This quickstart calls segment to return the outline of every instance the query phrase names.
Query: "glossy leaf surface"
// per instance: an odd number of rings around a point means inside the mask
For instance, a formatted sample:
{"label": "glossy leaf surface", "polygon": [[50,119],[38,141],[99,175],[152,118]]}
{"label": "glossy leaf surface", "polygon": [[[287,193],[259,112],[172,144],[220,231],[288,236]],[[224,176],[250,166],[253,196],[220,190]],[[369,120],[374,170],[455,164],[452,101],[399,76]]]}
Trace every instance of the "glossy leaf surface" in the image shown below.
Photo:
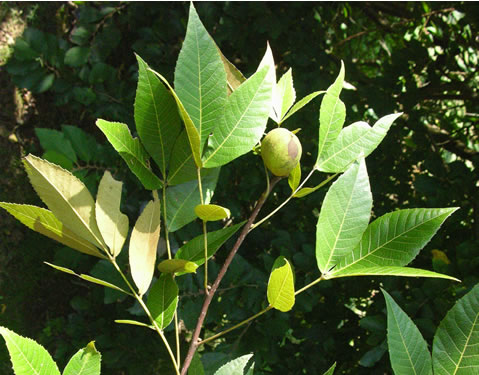
{"label": "glossy leaf surface", "polygon": [[253,354],[248,354],[235,359],[227,363],[221,367],[216,371],[214,375],[243,375],[247,365],[251,358],[252,358]]}
{"label": "glossy leaf surface", "polygon": [[148,162],[148,155],[140,142],[139,138],[133,138],[127,125],[119,122],[111,122],[99,119],[96,124],[102,131],[115,149],[125,161],[130,169],[138,178],[146,189],[153,190],[158,189],[162,187],[162,181],[150,170]]}
{"label": "glossy leaf surface", "polygon": [[457,302],[441,322],[436,332],[433,343],[432,355],[434,372],[435,375],[444,375],[448,374],[465,375],[475,374],[479,373],[479,285],[477,285]]}
{"label": "glossy leaf surface", "polygon": [[350,253],[340,260],[332,275],[343,275],[357,272],[354,270],[380,266],[404,266],[411,262],[423,247],[427,244],[449,215],[454,212],[457,208],[443,208],[437,209],[418,208],[412,209],[399,210],[382,216],[370,224],[364,233],[360,242]]}
{"label": "glossy leaf surface", "polygon": [[162,274],[153,285],[148,295],[147,301],[147,305],[151,313],[153,318],[158,325],[160,329],[166,328],[171,322],[174,316],[178,301],[178,287],[172,276],[168,274]]}
{"label": "glossy leaf surface", "polygon": [[319,171],[328,172],[342,172],[353,162],[361,156],[366,157],[381,143],[395,119],[402,114],[391,114],[378,120],[372,128],[366,122],[357,122],[341,130],[337,138],[324,152],[318,161],[317,167]]}
{"label": "glossy leaf surface", "polygon": [[431,355],[428,349],[427,344],[420,332],[414,323],[385,290],[382,290],[386,301],[387,311],[387,337],[391,364],[394,371],[395,375],[405,375],[409,374],[426,375],[432,375],[432,366]]}
{"label": "glossy leaf surface", "polygon": [[173,140],[177,138],[181,130],[181,126],[177,108],[175,101],[166,88],[156,75],[150,71],[148,65],[137,55],[137,59],[139,67],[138,87],[137,88],[134,109],[135,122],[137,131],[143,145],[148,153],[153,159],[159,167],[164,177],[166,178],[166,172],[174,144]]}
{"label": "glossy leaf surface", "polygon": [[345,71],[344,70],[344,65],[342,62],[340,72],[334,83],[329,87],[324,96],[321,104],[320,111],[319,144],[318,142],[318,159],[315,165],[318,165],[319,161],[323,154],[331,144],[338,136],[341,130],[345,120],[346,112],[345,105],[339,98],[343,85]]}
{"label": "glossy leaf surface", "polygon": [[227,96],[227,83],[226,74],[220,54],[216,45],[204,27],[192,3],[191,2],[185,39],[177,61],[174,83],[175,90],[189,115],[200,136],[200,154],[202,154],[206,141],[219,122]]}
{"label": "glossy leaf surface", "polygon": [[372,207],[372,196],[365,161],[362,159],[350,166],[347,171],[332,184],[326,195],[322,205],[317,224],[316,239],[316,256],[319,269],[322,273],[326,273],[340,262],[343,257],[351,252],[359,243],[368,224]]}

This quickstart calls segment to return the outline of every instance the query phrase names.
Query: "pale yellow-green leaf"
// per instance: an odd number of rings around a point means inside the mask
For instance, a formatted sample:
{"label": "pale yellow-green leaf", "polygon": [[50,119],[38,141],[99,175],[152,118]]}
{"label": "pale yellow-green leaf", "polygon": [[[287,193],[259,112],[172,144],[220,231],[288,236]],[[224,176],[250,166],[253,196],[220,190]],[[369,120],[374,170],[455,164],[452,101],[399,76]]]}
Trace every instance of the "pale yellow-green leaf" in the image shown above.
{"label": "pale yellow-green leaf", "polygon": [[117,286],[113,284],[97,278],[85,274],[76,275],[84,280],[100,285],[113,289],[123,292],[123,293],[131,295],[132,294],[128,292]]}
{"label": "pale yellow-green leaf", "polygon": [[78,276],[74,271],[70,269],[65,267],[59,266],[46,262],[44,262],[44,263],[53,268],[62,272],[73,275]]}
{"label": "pale yellow-green leaf", "polygon": [[140,326],[149,328],[154,330],[155,329],[153,326],[146,324],[145,323],[132,320],[116,320],[113,322],[120,324],[126,324]]}
{"label": "pale yellow-green leaf", "polygon": [[276,123],[280,124],[283,118],[294,103],[296,96],[295,90],[293,84],[292,73],[292,69],[289,69],[280,79],[273,89],[273,105],[274,113],[275,117],[273,119]]}
{"label": "pale yellow-green leaf", "polygon": [[139,295],[143,295],[147,290],[153,277],[157,251],[157,246],[160,234],[160,220],[161,216],[160,209],[160,200],[150,201],[144,209],[137,221],[134,227],[131,235],[129,251],[129,260],[132,277],[139,291]]}
{"label": "pale yellow-green leaf", "polygon": [[295,167],[291,172],[288,177],[288,183],[293,192],[294,191],[298,188],[301,178],[301,169],[300,162],[298,162]]}
{"label": "pale yellow-green leaf", "polygon": [[117,286],[113,284],[97,278],[84,274],[78,274],[72,270],[68,268],[52,264],[48,262],[44,262],[44,263],[53,268],[62,272],[76,276],[84,280],[100,285],[113,289],[114,289],[129,295],[133,295],[132,294]]}
{"label": "pale yellow-green leaf", "polygon": [[187,260],[181,259],[168,259],[161,262],[158,266],[159,271],[163,273],[175,273],[179,272],[184,273],[195,273],[198,266],[196,263]]}
{"label": "pale yellow-green leaf", "polygon": [[305,187],[306,188],[302,188],[292,197],[297,198],[301,198],[306,196],[312,193],[316,190],[315,188]]}
{"label": "pale yellow-green leaf", "polygon": [[54,215],[51,211],[40,207],[10,203],[0,202],[0,206],[6,210],[23,224],[29,228],[63,244],[71,248],[86,254],[96,256],[102,258],[106,258],[94,245],[76,234],[62,224]]}
{"label": "pale yellow-green leaf", "polygon": [[96,203],[96,220],[100,231],[106,244],[109,248],[112,255],[116,257],[120,252],[126,239],[128,233],[129,223],[128,217],[120,212],[120,207],[122,188],[122,182],[114,180],[109,171],[105,171],[99,185]]}
{"label": "pale yellow-green leaf", "polygon": [[202,167],[202,163],[200,153],[200,135],[192,120],[186,110],[183,104],[167,80],[162,75],[152,69],[148,69],[158,76],[163,83],[167,86],[174,98],[176,102],[179,109],[180,114],[185,126],[190,144],[194,160],[197,167]]}
{"label": "pale yellow-green leaf", "polygon": [[59,220],[68,228],[79,236],[87,240],[96,246],[102,248],[104,247],[104,243],[96,223],[95,216],[95,203],[90,193],[84,184],[77,178],[68,171],[56,165],[30,154],[23,159],[26,171],[33,187],[42,200]]}
{"label": "pale yellow-green leaf", "polygon": [[273,269],[270,275],[267,290],[267,296],[269,304],[274,308],[283,312],[291,310],[295,302],[294,278],[292,268],[287,259],[280,255],[276,260],[273,266]]}
{"label": "pale yellow-green leaf", "polygon": [[210,204],[200,204],[195,207],[195,213],[201,220],[206,221],[216,221],[231,217],[230,210],[224,207],[218,205]]}

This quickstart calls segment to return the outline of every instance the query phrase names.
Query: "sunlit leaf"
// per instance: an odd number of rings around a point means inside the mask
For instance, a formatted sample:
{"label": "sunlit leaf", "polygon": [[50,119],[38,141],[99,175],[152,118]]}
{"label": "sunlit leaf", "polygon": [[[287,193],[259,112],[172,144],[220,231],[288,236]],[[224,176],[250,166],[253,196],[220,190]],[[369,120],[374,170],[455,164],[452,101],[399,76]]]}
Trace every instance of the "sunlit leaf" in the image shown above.
{"label": "sunlit leaf", "polygon": [[333,183],[325,196],[318,219],[316,235],[316,256],[319,269],[322,273],[326,273],[332,268],[346,255],[354,249],[361,239],[364,232],[368,226],[372,205],[372,196],[365,162],[363,158],[351,165],[346,172]]}
{"label": "sunlit leaf", "polygon": [[363,267],[355,267],[350,269],[348,268],[336,272],[332,272],[324,277],[328,279],[344,277],[363,276],[391,276],[414,277],[442,278],[457,281],[461,281],[453,277],[447,275],[426,270],[409,267],[395,266],[367,266]]}
{"label": "sunlit leaf", "polygon": [[405,375],[409,374],[426,375],[432,375],[432,366],[431,355],[428,349],[427,344],[420,332],[414,323],[386,291],[382,289],[386,301],[388,324],[387,334],[390,360],[395,375]]}
{"label": "sunlit leaf", "polygon": [[127,236],[129,228],[129,221],[127,216],[120,211],[121,196],[122,190],[122,182],[114,180],[109,171],[105,171],[98,188],[95,213],[98,226],[105,242],[109,248],[112,255],[115,257],[120,253]]}
{"label": "sunlit leaf", "polygon": [[190,3],[189,17],[185,39],[177,61],[174,83],[175,90],[194,124],[200,136],[200,154],[202,154],[207,139],[219,123],[227,96],[227,82],[225,70],[217,46],[203,25],[192,3]]}
{"label": "sunlit leaf", "polygon": [[301,166],[299,161],[291,172],[288,177],[288,183],[290,187],[293,192],[297,189],[300,183],[301,179]]}
{"label": "sunlit leaf", "polygon": [[42,200],[48,207],[59,221],[79,236],[87,240],[96,246],[102,248],[103,246],[103,240],[97,226],[94,213],[95,207],[95,203],[90,193],[84,184],[77,178],[67,171],[58,166],[36,157],[32,155],[29,155],[23,159],[26,171],[35,190]]}
{"label": "sunlit leaf", "polygon": [[228,60],[218,48],[221,58],[223,62],[224,68],[226,72],[228,88],[228,96],[246,80],[246,79],[242,73]]}
{"label": "sunlit leaf", "polygon": [[290,264],[287,259],[280,255],[273,264],[273,268],[268,283],[267,292],[267,296],[269,304],[276,309],[285,312],[291,310],[295,302],[295,295],[293,271]]}
{"label": "sunlit leaf", "polygon": [[214,375],[243,375],[247,365],[251,358],[252,358],[253,354],[249,354],[237,358],[227,363],[221,367],[216,371]]}
{"label": "sunlit leaf", "polygon": [[180,119],[178,113],[176,102],[165,87],[154,73],[150,71],[146,62],[142,60],[140,56],[136,55],[139,66],[139,70],[138,85],[136,93],[134,110],[136,128],[142,143],[149,154],[160,168],[163,175],[166,179],[166,172],[174,144],[173,140],[177,138],[181,129]]}
{"label": "sunlit leaf", "polygon": [[318,142],[318,158],[316,164],[317,166],[323,154],[334,140],[337,138],[345,121],[346,111],[344,103],[339,98],[339,96],[343,86],[344,76],[344,65],[341,61],[341,68],[338,76],[334,83],[329,87],[324,96],[321,104],[320,111],[319,144]]}
{"label": "sunlit leaf", "polygon": [[182,259],[167,259],[163,261],[158,265],[159,271],[163,273],[195,273],[198,266],[197,264],[191,261],[186,260]]}
{"label": "sunlit leaf", "polygon": [[0,327],[0,335],[2,335],[6,343],[10,356],[15,374],[16,375],[30,375],[34,374],[43,375],[61,375],[56,364],[49,353],[45,349],[45,348],[31,339],[23,337],[4,327]]}
{"label": "sunlit leaf", "polygon": [[327,91],[317,91],[308,95],[297,102],[287,113],[283,118],[281,122],[285,121],[295,113],[301,109],[305,106],[311,101],[319,95],[324,93]]}
{"label": "sunlit leaf", "polygon": [[287,112],[293,104],[296,98],[296,93],[293,85],[292,70],[293,69],[289,69],[281,78],[275,86],[273,90],[273,112],[274,116],[273,119],[276,123],[280,123]]}
{"label": "sunlit leaf", "polygon": [[113,284],[89,275],[83,274],[78,274],[72,270],[68,268],[52,264],[48,262],[44,262],[44,263],[53,268],[62,272],[76,276],[84,280],[100,285],[119,291],[125,294],[131,295],[132,294],[119,287]]}
{"label": "sunlit leaf", "polygon": [[225,219],[230,217],[231,214],[229,209],[218,205],[210,204],[201,204],[196,206],[194,210],[196,215],[203,221],[216,221]]}
{"label": "sunlit leaf", "polygon": [[139,295],[143,295],[147,290],[153,277],[156,259],[157,249],[160,233],[160,220],[161,216],[160,211],[160,200],[149,201],[137,221],[133,229],[130,240],[129,253],[129,260],[132,277],[139,291]]}
{"label": "sunlit leaf", "polygon": [[111,122],[100,119],[98,119],[96,125],[100,128],[116,151],[117,151],[124,160],[130,169],[138,178],[146,189],[153,190],[158,189],[162,187],[162,181],[150,170],[148,162],[148,155],[140,142],[139,138],[133,138],[127,125],[119,122]]}
{"label": "sunlit leaf", "polygon": [[0,202],[0,206],[6,210],[23,224],[29,228],[63,244],[71,248],[86,254],[96,256],[102,258],[106,257],[95,246],[66,227],[55,217],[51,211],[40,207],[10,203]]}
{"label": "sunlit leaf", "polygon": [[100,375],[101,367],[101,354],[97,350],[95,346],[94,341],[92,341],[84,348],[79,350],[70,360],[63,371],[63,375]]}
{"label": "sunlit leaf", "polygon": [[366,157],[381,143],[395,119],[399,117],[402,113],[385,116],[377,121],[373,127],[364,122],[357,122],[341,130],[340,134],[336,139],[324,152],[317,165],[318,170],[325,172],[342,172],[353,162],[361,156]]}
{"label": "sunlit leaf", "polygon": [[353,250],[339,261],[331,274],[335,275],[355,273],[357,269],[364,269],[369,267],[386,266],[404,266],[411,262],[419,252],[431,239],[449,215],[453,213],[457,208],[443,208],[437,209],[417,208],[400,210],[386,214],[372,222],[364,233],[360,242]]}
{"label": "sunlit leaf", "polygon": [[[272,96],[272,88],[275,83],[273,75],[274,65],[265,65],[232,93],[227,99],[220,122],[208,141],[203,158],[204,167],[210,168],[223,165],[248,152],[257,144],[263,135],[270,112]],[[268,63],[269,59],[263,59],[269,64],[275,63]],[[265,57],[271,52],[267,52]]]}
{"label": "sunlit leaf", "polygon": [[334,373],[334,371],[336,367],[336,362],[323,374],[324,375],[333,375]]}
{"label": "sunlit leaf", "polygon": [[148,295],[147,302],[147,306],[150,311],[153,318],[158,325],[160,329],[166,328],[172,320],[178,304],[178,287],[175,282],[172,275],[166,274],[162,274],[153,285]]}
{"label": "sunlit leaf", "polygon": [[473,289],[460,299],[441,322],[436,332],[433,343],[432,356],[434,372],[435,375],[445,375],[449,374],[464,375],[479,374],[479,283]]}

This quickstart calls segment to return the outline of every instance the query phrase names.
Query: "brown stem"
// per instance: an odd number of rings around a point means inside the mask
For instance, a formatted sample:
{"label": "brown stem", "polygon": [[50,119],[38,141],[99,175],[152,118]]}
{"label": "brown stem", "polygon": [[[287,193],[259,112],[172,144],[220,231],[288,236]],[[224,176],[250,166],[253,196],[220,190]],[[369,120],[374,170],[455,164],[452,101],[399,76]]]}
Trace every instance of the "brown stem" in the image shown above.
{"label": "brown stem", "polygon": [[190,346],[181,371],[181,375],[186,375],[188,369],[192,359],[199,345],[199,337],[208,309],[211,302],[225,274],[237,251],[243,242],[259,212],[276,183],[282,178],[280,177],[274,177],[272,180],[268,189],[262,194],[248,220],[241,232],[237,240],[225,261],[218,274],[218,275],[209,292],[206,296],[194,331]]}

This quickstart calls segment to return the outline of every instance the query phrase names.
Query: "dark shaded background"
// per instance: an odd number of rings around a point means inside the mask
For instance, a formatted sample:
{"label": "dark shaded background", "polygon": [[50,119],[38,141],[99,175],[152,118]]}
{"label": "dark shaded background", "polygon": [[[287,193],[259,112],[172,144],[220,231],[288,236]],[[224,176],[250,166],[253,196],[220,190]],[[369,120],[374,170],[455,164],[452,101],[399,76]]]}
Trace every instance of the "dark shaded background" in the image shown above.
{"label": "dark shaded background", "polygon": [[[472,2],[388,2],[316,3],[312,2],[212,3],[196,3],[198,14],[225,55],[247,76],[255,70],[269,40],[275,57],[278,77],[292,66],[297,98],[328,87],[339,72],[340,59],[346,64],[346,80],[357,89],[343,91],[342,98],[347,108],[347,124],[360,120],[371,122],[389,113],[404,111],[378,149],[367,160],[374,200],[374,217],[399,208],[461,206],[411,265],[447,273],[463,280],[460,285],[443,280],[392,278],[358,278],[324,282],[299,297],[291,313],[274,312],[229,335],[215,348],[215,355],[204,354],[203,359],[210,367],[227,357],[255,352],[257,374],[320,374],[337,360],[337,374],[391,374],[385,339],[385,305],[378,286],[386,288],[413,319],[430,344],[437,325],[454,302],[478,282],[479,259],[478,180],[478,35],[479,4]],[[29,152],[40,155],[51,150],[49,156],[66,163],[62,150],[53,150],[38,142],[38,128],[62,129],[61,125],[75,125],[93,136],[97,156],[89,161],[79,160],[70,167],[93,192],[105,167],[126,182],[124,209],[133,223],[142,202],[149,198],[93,125],[97,117],[126,122],[134,131],[133,110],[137,72],[134,51],[172,82],[175,63],[186,28],[188,3],[5,3],[0,4],[0,200],[41,205],[27,181],[20,159]],[[62,367],[74,352],[94,339],[103,355],[103,374],[141,374],[168,373],[168,359],[158,338],[140,328],[114,325],[114,318],[137,318],[138,310],[132,302],[48,268],[42,261],[52,261],[93,275],[111,276],[107,266],[28,231],[2,210],[0,216],[0,323],[45,345]],[[207,331],[217,331],[262,309],[266,285],[273,260],[280,254],[292,259],[296,273],[296,285],[302,286],[317,277],[314,254],[316,216],[325,191],[293,202],[248,238],[222,285],[221,299],[212,304],[206,323]],[[247,215],[263,188],[263,170],[258,156],[246,155],[223,168],[214,201],[231,209],[235,221]],[[316,159],[319,99],[284,124],[290,129],[302,128],[299,136],[303,143],[303,173]],[[180,309],[184,325],[183,337],[188,338],[203,298],[198,291],[202,281],[185,276]],[[263,211],[268,212],[289,195],[288,184],[283,181]],[[201,229],[194,223],[174,234],[177,242],[193,237]],[[0,374],[11,374],[6,347],[0,344]],[[225,250],[217,256],[220,263]]]}

